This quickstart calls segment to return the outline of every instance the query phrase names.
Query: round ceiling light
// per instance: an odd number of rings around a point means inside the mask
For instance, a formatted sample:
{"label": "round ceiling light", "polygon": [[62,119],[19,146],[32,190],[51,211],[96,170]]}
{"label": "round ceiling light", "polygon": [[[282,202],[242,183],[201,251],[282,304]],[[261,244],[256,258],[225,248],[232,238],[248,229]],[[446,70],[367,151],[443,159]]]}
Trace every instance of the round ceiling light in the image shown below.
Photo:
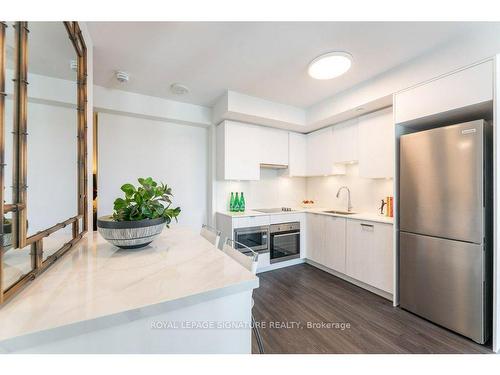
{"label": "round ceiling light", "polygon": [[349,53],[343,52],[332,52],[319,56],[312,61],[309,65],[308,72],[311,77],[316,79],[325,80],[334,78],[339,76],[345,73],[350,69],[352,62],[352,57]]}

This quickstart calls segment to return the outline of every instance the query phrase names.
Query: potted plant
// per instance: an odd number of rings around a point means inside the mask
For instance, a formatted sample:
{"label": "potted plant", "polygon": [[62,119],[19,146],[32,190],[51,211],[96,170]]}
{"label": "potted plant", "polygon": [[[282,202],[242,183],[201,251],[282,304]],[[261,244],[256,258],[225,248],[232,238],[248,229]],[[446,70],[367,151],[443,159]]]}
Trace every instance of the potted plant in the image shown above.
{"label": "potted plant", "polygon": [[154,240],[161,233],[165,226],[169,227],[172,219],[176,220],[181,211],[180,207],[170,208],[172,203],[171,199],[173,196],[171,188],[164,184],[155,182],[151,177],[138,179],[139,185],[137,188],[133,185],[129,183],[123,185],[121,189],[125,194],[125,198],[117,198],[114,202],[114,211],[113,215],[105,216],[98,218],[97,223],[98,231],[107,241],[120,248],[127,249],[140,248],[146,246]]}
{"label": "potted plant", "polygon": [[3,219],[3,229],[2,242],[2,246],[5,252],[11,248],[12,240],[12,221],[4,216]]}

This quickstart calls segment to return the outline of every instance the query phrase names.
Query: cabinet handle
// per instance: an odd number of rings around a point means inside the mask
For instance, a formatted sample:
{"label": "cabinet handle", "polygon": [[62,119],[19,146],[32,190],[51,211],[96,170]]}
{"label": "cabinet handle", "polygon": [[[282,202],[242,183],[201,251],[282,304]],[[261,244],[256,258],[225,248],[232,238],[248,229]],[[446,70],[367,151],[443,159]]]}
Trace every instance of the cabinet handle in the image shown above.
{"label": "cabinet handle", "polygon": [[374,227],[374,225],[370,224],[361,223],[360,225],[364,228],[368,228],[373,229]]}

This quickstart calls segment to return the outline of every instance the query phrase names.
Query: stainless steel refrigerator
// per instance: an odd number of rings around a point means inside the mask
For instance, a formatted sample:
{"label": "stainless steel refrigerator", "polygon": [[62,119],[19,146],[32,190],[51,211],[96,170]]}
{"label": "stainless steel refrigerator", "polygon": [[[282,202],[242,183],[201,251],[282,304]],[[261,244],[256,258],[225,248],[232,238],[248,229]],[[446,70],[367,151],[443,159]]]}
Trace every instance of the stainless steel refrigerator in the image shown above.
{"label": "stainless steel refrigerator", "polygon": [[399,207],[399,265],[400,306],[427,319],[470,338],[479,343],[485,343],[490,336],[491,312],[492,258],[491,254],[492,230],[492,126],[483,119],[469,122],[422,131],[401,136],[400,142]]}

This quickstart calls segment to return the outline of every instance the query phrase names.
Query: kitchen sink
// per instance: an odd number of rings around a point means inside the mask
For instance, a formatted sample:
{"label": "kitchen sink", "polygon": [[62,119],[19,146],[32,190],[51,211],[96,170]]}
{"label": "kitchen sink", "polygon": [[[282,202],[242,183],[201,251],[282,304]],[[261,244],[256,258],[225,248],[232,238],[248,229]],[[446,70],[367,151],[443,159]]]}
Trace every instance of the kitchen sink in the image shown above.
{"label": "kitchen sink", "polygon": [[345,215],[349,215],[356,214],[356,212],[352,212],[336,210],[332,210],[328,211],[324,211],[322,212],[332,214]]}

